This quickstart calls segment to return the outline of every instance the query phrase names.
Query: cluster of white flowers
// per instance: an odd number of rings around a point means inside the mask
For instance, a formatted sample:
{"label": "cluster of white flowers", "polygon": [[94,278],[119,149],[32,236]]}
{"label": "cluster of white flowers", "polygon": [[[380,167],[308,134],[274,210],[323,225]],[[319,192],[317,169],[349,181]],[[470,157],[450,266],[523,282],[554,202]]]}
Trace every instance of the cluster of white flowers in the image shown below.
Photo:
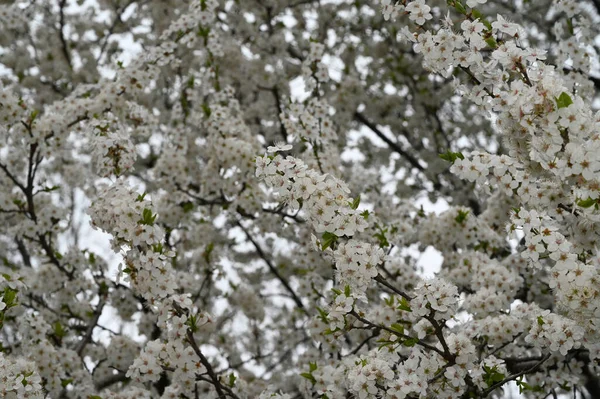
{"label": "cluster of white flowers", "polygon": [[[0,353],[0,394],[9,397],[148,398],[213,397],[290,399],[292,390],[306,397],[410,398],[423,397],[452,398],[490,396],[495,383],[526,374],[525,395],[542,397],[590,382],[600,351],[600,264],[596,232],[600,230],[600,116],[590,106],[596,88],[585,77],[594,61],[596,31],[589,12],[591,0],[547,0],[555,28],[536,26],[534,17],[524,14],[525,29],[499,14],[507,4],[477,0],[448,0],[451,12],[428,0],[374,0],[388,24],[364,2],[327,2],[316,10],[306,2],[199,0],[123,7],[99,0],[89,15],[106,11],[113,25],[82,19],[62,1],[47,10],[35,2],[0,7],[0,66],[11,88],[0,88],[0,185],[0,216],[5,225],[0,243],[0,324],[8,344]],[[108,261],[80,249],[77,199],[82,191],[91,201],[92,226],[111,234],[114,251],[124,258],[115,282]],[[444,263],[434,279],[423,279],[416,253],[430,246],[441,252]],[[398,199],[425,193],[450,205],[446,211],[430,215]],[[103,323],[113,306],[121,321],[134,324],[144,344]],[[122,60],[121,38],[130,36],[144,49],[139,58]],[[554,34],[560,42],[548,48],[553,65],[545,64],[546,51],[528,46]],[[299,75],[310,98],[295,101],[289,83]],[[442,158],[452,161],[451,176],[437,154],[443,144],[451,148]],[[151,195],[139,194],[130,187],[141,182]],[[516,10],[532,9],[528,1],[513,1]],[[521,369],[528,359],[541,359],[534,369]],[[479,142],[499,155],[474,151]],[[365,126],[358,134],[347,134],[357,122]],[[309,363],[309,371],[297,376],[298,365]],[[238,226],[247,234],[244,243],[237,240]],[[270,289],[275,280],[287,299]],[[98,191],[98,177],[112,185]],[[290,296],[299,309],[289,312]],[[90,156],[97,175],[89,175]],[[453,95],[454,88],[472,104]]]}
{"label": "cluster of white flowers", "polygon": [[[486,242],[490,248],[500,248],[503,244],[502,238],[490,228],[488,224],[484,222],[474,215],[470,209],[465,207],[453,207],[438,215],[432,214],[428,218],[424,223],[421,223],[418,233],[419,242],[424,246],[432,245],[441,250],[458,247],[463,248],[473,245],[479,242]],[[456,234],[447,234],[448,231],[452,231]]]}
{"label": "cluster of white flowers", "polygon": [[524,341],[531,343],[540,348],[547,348],[554,352],[559,352],[565,356],[569,350],[580,347],[585,332],[583,328],[577,325],[576,322],[565,317],[552,313],[548,309],[537,316],[537,322],[533,323]]}
{"label": "cluster of white flowers", "polygon": [[423,281],[418,284],[414,291],[415,296],[410,302],[410,307],[413,313],[417,316],[426,316],[433,315],[435,320],[449,320],[454,316],[458,308],[458,288],[454,285],[447,282],[442,279],[435,279],[433,280]]}
{"label": "cluster of white flowers", "polygon": [[[486,377],[490,377],[492,373],[496,374],[497,376],[501,378],[509,374],[505,364],[504,360],[496,358],[495,356],[491,355],[479,363],[478,367],[471,371],[470,375],[476,385],[482,389],[486,389],[491,385],[489,380],[486,381]],[[496,382],[498,381],[497,377],[496,379],[490,381]]]}
{"label": "cluster of white flowers", "polygon": [[115,130],[108,119],[101,121],[96,121],[92,129],[91,155],[98,175],[105,177],[113,175],[119,176],[133,170],[133,166],[137,157],[136,150],[134,145],[125,133],[125,128],[121,126]]}
{"label": "cluster of white flowers", "polygon": [[46,395],[42,386],[42,380],[36,369],[35,364],[22,358],[5,357],[4,353],[0,352],[0,393],[4,398],[11,399],[43,399]]}
{"label": "cluster of white flowers", "polygon": [[137,193],[129,188],[124,179],[119,179],[113,184],[104,188],[100,193],[97,200],[93,203],[88,212],[90,214],[92,226],[106,231],[114,236],[113,246],[117,251],[122,244],[129,244],[132,248],[141,245],[152,246],[160,243],[164,237],[164,233],[161,227],[154,223],[156,216],[152,211],[152,204],[145,196]]}
{"label": "cluster of white flowers", "polygon": [[304,81],[306,91],[312,91],[317,88],[318,84],[327,82],[329,79],[328,67],[322,60],[325,48],[323,44],[315,42],[310,42],[310,47],[307,55],[302,64],[302,74]]}
{"label": "cluster of white flowers", "polygon": [[173,378],[172,389],[181,394],[193,394],[194,390],[193,385],[189,382],[195,380],[196,376],[206,373],[206,369],[197,357],[193,349],[189,346],[184,346],[181,341],[171,341],[166,343],[156,340],[147,343],[140,355],[134,362],[127,372],[127,376],[137,382],[157,381],[161,376],[163,370],[163,366],[174,370],[172,377]]}
{"label": "cluster of white flowers", "polygon": [[362,356],[356,360],[356,365],[348,372],[347,380],[349,384],[348,389],[362,399],[369,397],[376,397],[381,392],[378,386],[385,386],[393,380],[395,374],[388,362],[376,356],[376,353],[371,353],[366,356]]}
{"label": "cluster of white flowers", "polygon": [[[473,87],[460,86],[459,90],[483,110],[497,112],[496,126],[505,136],[509,155],[494,155],[482,152],[473,152],[464,158],[460,153],[453,162],[451,171],[467,180],[475,182],[489,193],[497,189],[515,200],[521,206],[512,217],[509,230],[521,229],[525,235],[523,256],[538,273],[550,272],[548,286],[553,289],[559,311],[567,309],[570,317],[559,324],[568,329],[570,334],[579,336],[583,330],[574,331],[570,328],[585,328],[591,334],[598,332],[598,273],[590,254],[596,254],[594,240],[587,234],[578,234],[581,230],[588,231],[599,222],[594,208],[597,203],[600,165],[598,136],[593,132],[599,121],[579,95],[573,94],[559,69],[543,64],[546,52],[521,46],[514,38],[524,36],[522,28],[499,15],[491,22],[469,18],[461,23],[462,35],[445,26],[438,30],[412,33],[406,29],[404,36],[414,43],[414,50],[424,55],[427,67],[445,77],[455,68],[460,67],[470,75],[475,83]],[[472,312],[485,316],[507,307],[515,295],[504,296],[492,285],[478,284],[475,293],[467,298],[464,306]],[[583,48],[587,33],[582,33],[564,41],[565,50],[561,60],[569,58],[584,70],[589,69],[584,60],[589,58]],[[556,2],[556,11],[571,17],[579,12],[575,1]],[[546,347],[553,341],[552,350],[566,351],[575,346],[566,340],[557,347],[556,340],[550,339],[538,345]],[[514,282],[503,288],[516,289],[522,281],[505,275]],[[464,265],[449,273],[460,281]],[[570,28],[585,31],[585,21]],[[482,54],[479,50],[486,47],[492,51],[488,55]],[[533,328],[543,330],[546,324],[534,324]],[[482,2],[470,1],[466,5],[473,7]],[[561,316],[552,314],[551,319],[562,320]],[[441,237],[421,233],[423,237]],[[510,74],[516,78],[505,79]]]}
{"label": "cluster of white flowers", "polygon": [[269,186],[274,188],[279,196],[291,209],[296,210],[300,208],[300,202],[316,232],[321,233],[328,232],[337,236],[352,236],[357,232],[363,231],[367,223],[361,212],[351,207],[353,201],[348,196],[349,190],[345,183],[330,175],[323,175],[314,170],[308,168],[304,162],[291,156],[284,158],[279,154],[272,156],[267,155],[256,158],[256,176],[264,180]]}
{"label": "cluster of white flowers", "polygon": [[317,146],[334,142],[338,137],[334,128],[334,124],[330,116],[330,105],[323,99],[311,98],[305,103],[291,103],[287,112],[283,112],[281,116],[283,125],[288,133],[299,139],[304,139]]}
{"label": "cluster of white flowers", "polygon": [[334,257],[336,264],[336,272],[340,286],[349,286],[353,297],[362,299],[366,299],[365,293],[367,289],[371,284],[371,280],[379,274],[378,265],[382,264],[387,259],[382,248],[360,241],[351,239],[346,242],[339,245],[334,252]]}

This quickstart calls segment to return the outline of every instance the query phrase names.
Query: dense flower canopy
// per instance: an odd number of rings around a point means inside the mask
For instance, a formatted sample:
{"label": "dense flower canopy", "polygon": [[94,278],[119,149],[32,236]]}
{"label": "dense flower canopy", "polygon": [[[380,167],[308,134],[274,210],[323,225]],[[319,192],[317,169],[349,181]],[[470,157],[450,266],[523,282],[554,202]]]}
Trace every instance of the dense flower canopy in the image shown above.
{"label": "dense flower canopy", "polygon": [[598,68],[600,0],[18,0],[0,3],[0,396],[10,398],[132,399],[137,398],[501,398],[517,392],[525,398],[600,397],[600,118]]}

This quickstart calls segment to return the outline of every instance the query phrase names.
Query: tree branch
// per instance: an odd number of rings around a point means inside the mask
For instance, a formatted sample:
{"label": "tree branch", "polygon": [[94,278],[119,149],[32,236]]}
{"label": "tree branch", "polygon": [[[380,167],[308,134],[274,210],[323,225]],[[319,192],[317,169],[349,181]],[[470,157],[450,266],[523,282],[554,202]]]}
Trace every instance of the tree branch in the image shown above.
{"label": "tree branch", "polygon": [[425,168],[421,165],[417,159],[407,152],[401,148],[399,144],[393,141],[386,136],[374,123],[367,119],[364,115],[359,112],[355,112],[354,116],[356,120],[363,124],[367,127],[389,146],[393,150],[404,158],[415,168],[424,173]]}

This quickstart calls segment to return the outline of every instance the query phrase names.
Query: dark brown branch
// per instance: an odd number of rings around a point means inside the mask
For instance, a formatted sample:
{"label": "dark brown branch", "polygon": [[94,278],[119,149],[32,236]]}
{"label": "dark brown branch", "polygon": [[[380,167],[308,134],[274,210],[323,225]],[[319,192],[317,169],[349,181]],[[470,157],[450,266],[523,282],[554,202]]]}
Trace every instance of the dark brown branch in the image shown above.
{"label": "dark brown branch", "polygon": [[488,396],[491,392],[509,382],[515,380],[523,375],[530,374],[537,371],[541,367],[543,363],[551,357],[550,353],[545,355],[537,362],[531,367],[511,375],[507,377],[501,381],[491,386],[485,390],[481,393],[481,397],[484,398]]}
{"label": "dark brown branch", "polygon": [[120,382],[124,382],[128,380],[125,373],[119,373],[111,376],[101,381],[96,384],[96,389],[101,390],[109,387],[110,386]]}
{"label": "dark brown branch", "polygon": [[308,312],[300,299],[284,277],[280,273],[267,256],[263,250],[257,242],[253,238],[245,227],[238,221],[236,221],[236,225],[242,229],[245,234],[247,238],[253,245],[257,253],[263,260],[267,265],[269,269],[273,274],[281,283],[284,287],[290,294],[292,298],[296,304],[298,308],[308,315]]}
{"label": "dark brown branch", "polygon": [[210,381],[216,389],[218,397],[221,399],[226,398],[225,390],[229,396],[234,398],[239,399],[237,395],[230,389],[222,385],[218,377],[207,358],[203,354],[198,346],[192,333],[191,329],[187,329],[187,339],[191,346],[194,351],[200,359],[202,365],[206,368],[208,376],[210,377]]}
{"label": "dark brown branch", "polygon": [[400,147],[398,143],[393,141],[386,136],[374,123],[367,119],[364,115],[359,112],[355,112],[354,116],[356,120],[363,124],[367,127],[389,146],[390,150],[391,149],[400,155],[410,163],[410,165],[422,172],[426,169],[421,165],[417,159]]}
{"label": "dark brown branch", "polygon": [[66,4],[66,0],[61,0],[59,4],[59,22],[60,26],[59,33],[59,38],[61,42],[61,46],[63,54],[65,58],[70,69],[72,69],[71,59],[68,48],[68,43],[67,43],[64,30],[65,26],[65,20],[64,9]]}
{"label": "dark brown branch", "polygon": [[102,296],[97,306],[92,319],[89,323],[85,335],[79,343],[76,349],[76,353],[81,357],[83,351],[87,345],[91,340],[94,328],[96,327],[103,310],[105,304],[105,300]]}
{"label": "dark brown branch", "polygon": [[393,292],[399,295],[408,301],[412,300],[412,298],[408,295],[402,291],[398,289],[386,281],[384,277],[380,275],[378,275],[373,279],[377,282],[383,285],[389,289]]}
{"label": "dark brown branch", "polygon": [[30,268],[32,267],[31,258],[31,257],[23,241],[23,240],[18,237],[15,237],[15,241],[17,245],[17,248],[22,258],[24,265]]}
{"label": "dark brown branch", "polygon": [[[355,317],[359,321],[373,329],[377,329],[384,330],[401,338],[408,339],[414,339],[416,338],[406,335],[402,334],[398,331],[392,329],[384,325],[380,325],[373,323],[359,315],[354,309],[349,314]],[[417,339],[416,344],[435,352],[439,354],[445,358],[445,354],[439,349],[433,346],[426,343],[419,339]]]}

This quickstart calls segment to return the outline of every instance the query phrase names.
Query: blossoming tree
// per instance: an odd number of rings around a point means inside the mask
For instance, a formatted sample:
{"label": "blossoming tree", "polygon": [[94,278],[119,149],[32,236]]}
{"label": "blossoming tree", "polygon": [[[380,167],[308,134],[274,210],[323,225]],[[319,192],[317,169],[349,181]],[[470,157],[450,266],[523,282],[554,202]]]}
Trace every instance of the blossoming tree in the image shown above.
{"label": "blossoming tree", "polygon": [[[597,44],[600,1],[554,0],[380,0],[19,0],[0,4],[0,393],[6,398],[470,398],[503,397],[515,390],[525,397],[600,397],[600,254],[597,247],[600,224],[600,116],[597,99]],[[437,271],[422,254],[431,247],[444,259]],[[106,251],[96,241],[106,237]]]}

